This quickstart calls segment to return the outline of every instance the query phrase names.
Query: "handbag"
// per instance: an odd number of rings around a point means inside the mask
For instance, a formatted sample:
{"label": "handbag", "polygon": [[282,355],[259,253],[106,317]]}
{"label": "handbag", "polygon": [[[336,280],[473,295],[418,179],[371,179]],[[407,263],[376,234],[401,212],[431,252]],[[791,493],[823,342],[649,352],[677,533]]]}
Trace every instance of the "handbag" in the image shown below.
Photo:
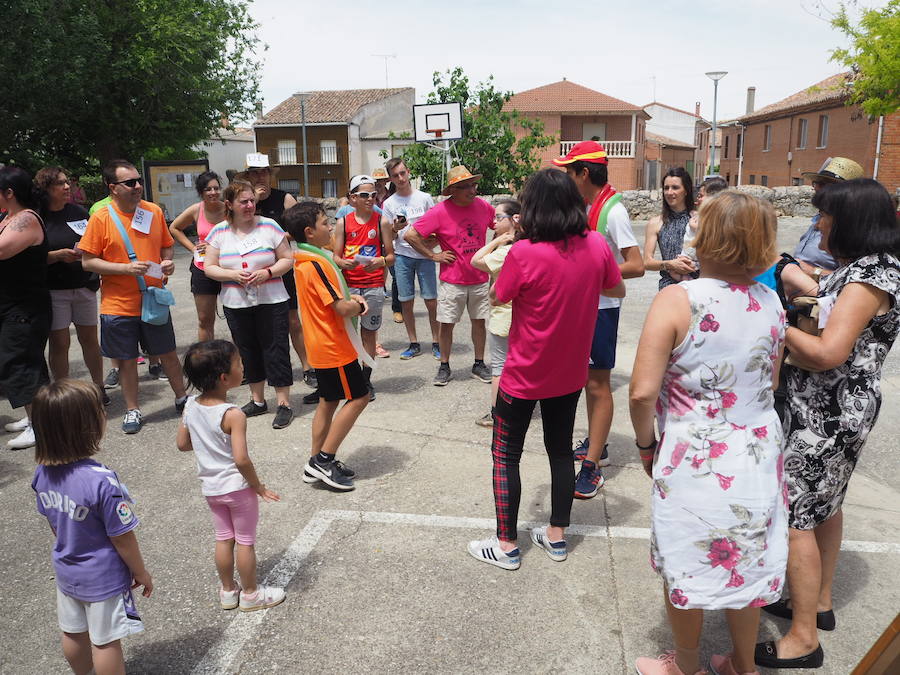
{"label": "handbag", "polygon": [[[792,306],[788,311],[788,323],[806,333],[815,336],[821,335],[822,331],[819,327],[820,308],[817,296],[798,296],[793,299]],[[785,364],[811,372],[824,372],[820,369],[814,369],[793,358],[792,354],[788,353],[784,360]]]}
{"label": "handbag", "polygon": [[[142,275],[137,277],[137,282],[142,296],[141,311],[141,321],[153,325],[164,325],[168,322],[170,312],[169,307],[175,304],[175,298],[171,291],[164,286],[160,287],[152,286],[148,287]],[[137,258],[126,231],[118,215],[111,204],[107,206],[108,210],[119,231],[130,260],[134,262]]]}

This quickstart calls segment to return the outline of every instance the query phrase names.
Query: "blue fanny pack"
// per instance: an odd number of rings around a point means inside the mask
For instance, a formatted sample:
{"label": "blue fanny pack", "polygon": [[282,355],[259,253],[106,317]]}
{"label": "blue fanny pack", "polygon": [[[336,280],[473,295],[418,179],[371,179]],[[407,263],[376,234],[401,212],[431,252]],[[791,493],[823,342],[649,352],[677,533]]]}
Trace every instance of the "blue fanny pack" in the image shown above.
{"label": "blue fanny pack", "polygon": [[[171,291],[164,287],[147,286],[142,276],[137,276],[137,282],[142,295],[141,321],[153,325],[164,325],[168,322],[170,313],[169,307],[175,304],[175,298]],[[119,231],[130,260],[134,262],[137,258],[125,229],[118,215],[110,204],[108,210]]]}

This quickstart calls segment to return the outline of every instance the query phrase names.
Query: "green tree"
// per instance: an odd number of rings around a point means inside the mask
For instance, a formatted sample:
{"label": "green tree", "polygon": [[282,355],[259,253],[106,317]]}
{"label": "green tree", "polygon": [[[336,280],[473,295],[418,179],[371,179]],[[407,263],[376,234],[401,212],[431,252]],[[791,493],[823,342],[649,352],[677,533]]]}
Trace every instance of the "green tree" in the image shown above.
{"label": "green tree", "polygon": [[8,28],[0,42],[0,63],[4,64],[4,94],[0,101],[0,159],[33,169],[47,162],[58,162],[75,171],[86,171],[111,158],[123,157],[136,161],[142,156],[179,156],[219,127],[223,118],[242,119],[252,116],[258,95],[259,65],[251,57],[258,42],[246,3],[236,0],[68,0],[7,0],[3,15]]}
{"label": "green tree", "polygon": [[[492,76],[473,87],[460,67],[444,73],[433,73],[434,90],[428,95],[427,103],[456,102],[462,103],[464,139],[453,142],[453,164],[464,164],[472,173],[482,174],[479,191],[484,194],[494,194],[519,189],[530,175],[540,167],[537,151],[552,144],[556,139],[543,134],[543,122],[523,116],[518,111],[502,111],[513,92],[501,92],[495,88]],[[423,178],[423,189],[435,195],[441,191],[444,156],[441,151],[420,143],[407,147],[404,153],[405,163],[412,173]],[[516,126],[525,131],[524,135],[517,139],[514,130]]]}
{"label": "green tree", "polygon": [[858,25],[854,25],[848,13],[846,4],[841,3],[838,11],[831,20],[832,25],[846,34],[850,40],[850,47],[846,49],[836,49],[832,51],[832,60],[840,63],[852,71],[853,77],[849,79],[847,85],[850,95],[849,103],[860,105],[867,114],[873,116],[888,115],[900,109],[900,0],[891,0],[881,9],[866,9],[861,12]]}

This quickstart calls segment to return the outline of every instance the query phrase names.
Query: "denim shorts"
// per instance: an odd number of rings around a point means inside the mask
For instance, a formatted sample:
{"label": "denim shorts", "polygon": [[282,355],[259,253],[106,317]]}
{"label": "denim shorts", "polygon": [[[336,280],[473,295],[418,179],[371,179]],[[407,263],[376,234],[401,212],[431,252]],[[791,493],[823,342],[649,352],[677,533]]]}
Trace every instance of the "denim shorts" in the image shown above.
{"label": "denim shorts", "polygon": [[415,279],[418,278],[420,295],[425,300],[437,299],[437,284],[436,265],[433,260],[413,258],[397,254],[395,260],[394,266],[398,292],[398,299],[402,302],[413,300],[415,296]]}
{"label": "denim shorts", "polygon": [[139,344],[148,355],[156,356],[175,351],[176,346],[173,326],[171,318],[163,325],[154,325],[143,322],[139,316],[125,316],[100,314],[101,349],[104,356],[111,359],[128,360],[136,359],[139,354]]}

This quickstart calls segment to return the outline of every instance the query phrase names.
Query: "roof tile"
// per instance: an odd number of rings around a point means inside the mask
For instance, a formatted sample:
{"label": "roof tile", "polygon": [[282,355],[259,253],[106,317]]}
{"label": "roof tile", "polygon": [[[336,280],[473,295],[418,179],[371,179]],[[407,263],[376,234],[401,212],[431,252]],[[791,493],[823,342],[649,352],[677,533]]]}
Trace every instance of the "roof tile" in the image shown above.
{"label": "roof tile", "polygon": [[[362,106],[388,97],[407,92],[414,92],[414,88],[389,88],[381,89],[331,90],[308,92],[312,95],[305,103],[305,117],[307,123],[325,123],[332,122],[338,124],[349,122]],[[292,95],[256,120],[256,124],[270,124],[299,125],[301,121],[300,102]]]}
{"label": "roof tile", "polygon": [[844,84],[849,76],[849,72],[833,75],[805,89],[739,118],[741,122],[776,114],[811,105],[841,101],[846,95]]}
{"label": "roof tile", "polygon": [[641,107],[588,88],[567,80],[557,82],[514,94],[504,106],[504,110],[516,110],[522,112],[576,112],[580,113],[599,112],[643,112]]}

